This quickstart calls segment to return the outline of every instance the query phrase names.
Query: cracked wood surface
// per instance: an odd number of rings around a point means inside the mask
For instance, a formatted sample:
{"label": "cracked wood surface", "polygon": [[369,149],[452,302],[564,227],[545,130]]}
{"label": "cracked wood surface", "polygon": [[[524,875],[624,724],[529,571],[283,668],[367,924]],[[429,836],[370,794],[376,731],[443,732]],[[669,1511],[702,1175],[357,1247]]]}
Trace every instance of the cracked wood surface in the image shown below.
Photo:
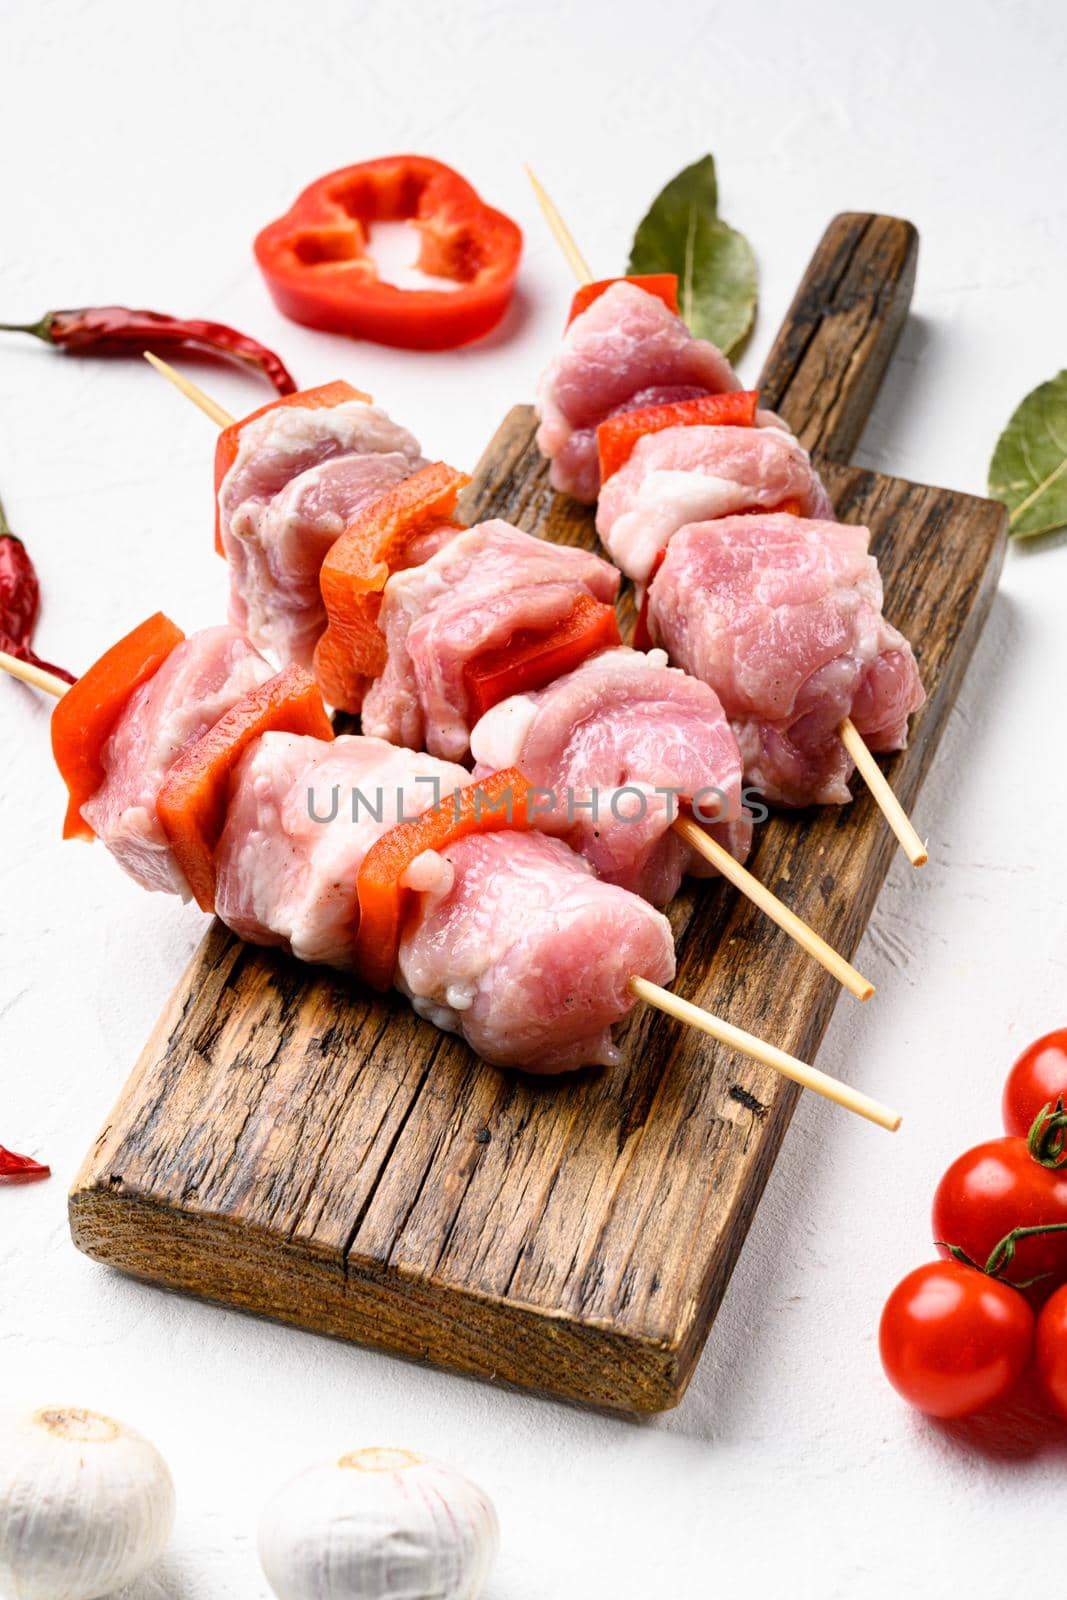
{"label": "cracked wood surface", "polygon": [[[163,1285],[468,1372],[623,1411],[654,1411],[677,1403],[693,1370],[796,1101],[794,1085],[639,1006],[621,1035],[621,1065],[559,1082],[499,1073],[416,1017],[399,998],[370,998],[338,977],[242,944],[214,923],[178,987],[70,1193],[73,1239],[92,1256]],[[914,228],[893,218],[845,215],[827,229],[769,358],[760,387],[819,458],[840,515],[871,526],[885,579],[888,616],[914,640],[930,699],[913,723],[912,744],[887,768],[900,797],[911,806],[930,763],[994,592],[1005,545],[1005,512],[994,503],[841,465],[859,435],[908,309],[918,248]],[[835,983],[722,882],[686,890],[669,909],[679,948],[678,992],[807,1059],[813,1059],[839,993]],[[752,869],[841,950],[854,952],[896,846],[864,791],[853,803],[759,826]],[[532,410],[517,406],[492,440],[467,494],[466,515],[503,516],[557,540],[594,545],[592,514],[554,495],[534,443]],[[862,1084],[891,1100],[892,1084]]]}

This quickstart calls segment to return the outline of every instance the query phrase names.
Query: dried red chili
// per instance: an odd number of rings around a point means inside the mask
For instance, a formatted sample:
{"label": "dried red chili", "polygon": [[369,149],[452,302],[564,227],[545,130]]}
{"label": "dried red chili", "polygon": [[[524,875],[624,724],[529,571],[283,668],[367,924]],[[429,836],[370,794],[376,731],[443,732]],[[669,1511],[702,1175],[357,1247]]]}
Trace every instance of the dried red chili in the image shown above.
{"label": "dried red chili", "polygon": [[42,1179],[50,1176],[51,1169],[29,1157],[17,1154],[0,1145],[0,1178]]}
{"label": "dried red chili", "polygon": [[39,610],[40,597],[38,579],[31,559],[21,539],[10,530],[2,504],[0,504],[0,650],[19,659],[30,663],[70,683],[75,681],[74,676],[64,669],[44,661],[32,650],[32,638]]}
{"label": "dried red chili", "polygon": [[29,324],[0,324],[0,331],[29,333],[70,353],[141,356],[147,346],[154,351],[173,353],[190,350],[215,354],[262,372],[282,396],[296,392],[296,383],[280,359],[272,350],[227,325],[198,319],[182,319],[151,311],[115,306],[48,311],[38,322]]}

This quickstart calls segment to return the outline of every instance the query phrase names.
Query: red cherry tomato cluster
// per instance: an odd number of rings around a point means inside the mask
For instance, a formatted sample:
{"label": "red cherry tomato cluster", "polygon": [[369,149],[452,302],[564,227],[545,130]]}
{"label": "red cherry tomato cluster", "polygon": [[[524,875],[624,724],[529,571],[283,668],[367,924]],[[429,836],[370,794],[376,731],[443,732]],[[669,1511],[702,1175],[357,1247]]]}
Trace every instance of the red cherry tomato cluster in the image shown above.
{"label": "red cherry tomato cluster", "polygon": [[939,1259],[914,1270],[892,1292],[883,1311],[880,1328],[880,1357],[889,1380],[909,1403],[932,1417],[960,1418],[988,1408],[1009,1393],[1032,1360],[1051,1409],[1067,1419],[1067,1027],[1039,1038],[1016,1061],[1005,1086],[1002,1108],[1006,1136],[987,1141],[960,1156],[944,1175],[934,1196],[932,1222]]}

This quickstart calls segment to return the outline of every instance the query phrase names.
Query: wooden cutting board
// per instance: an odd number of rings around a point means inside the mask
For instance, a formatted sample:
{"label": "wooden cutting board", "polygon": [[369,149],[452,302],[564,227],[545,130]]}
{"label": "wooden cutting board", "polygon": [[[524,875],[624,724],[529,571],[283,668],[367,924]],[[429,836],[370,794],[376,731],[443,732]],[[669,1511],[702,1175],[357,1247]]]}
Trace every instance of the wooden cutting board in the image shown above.
{"label": "wooden cutting board", "polygon": [[[214,923],[179,985],[71,1190],[73,1240],[91,1256],[161,1285],[452,1368],[623,1411],[650,1412],[675,1405],[688,1384],[796,1102],[794,1085],[639,1005],[622,1035],[622,1064],[558,1082],[496,1071],[413,1015],[400,999],[374,999],[338,978],[243,944]],[[910,223],[873,215],[841,215],[824,234],[760,379],[764,396],[817,454],[841,517],[871,526],[885,581],[887,615],[914,641],[929,695],[907,751],[887,764],[896,792],[911,807],[932,759],[994,592],[1005,546],[1007,516],[999,504],[846,466],[909,308],[918,242]],[[670,909],[679,947],[677,992],[811,1061],[841,991],[819,966],[721,881],[683,894]],[[841,950],[854,953],[896,846],[861,785],[856,802],[759,826],[752,869]],[[516,407],[491,441],[468,494],[467,517],[501,516],[554,539],[593,545],[592,513],[553,495],[533,440],[533,411]],[[858,1060],[854,1078],[868,1091],[892,1101],[894,1084],[868,1081]]]}

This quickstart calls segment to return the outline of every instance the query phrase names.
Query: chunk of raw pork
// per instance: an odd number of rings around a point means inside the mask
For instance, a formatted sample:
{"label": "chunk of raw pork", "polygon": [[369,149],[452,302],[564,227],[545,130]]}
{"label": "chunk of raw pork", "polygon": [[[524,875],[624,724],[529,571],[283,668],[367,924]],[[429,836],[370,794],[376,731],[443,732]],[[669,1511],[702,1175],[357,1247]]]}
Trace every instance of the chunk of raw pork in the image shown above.
{"label": "chunk of raw pork", "polygon": [[622,648],[600,653],[537,694],[513,697],[490,710],[472,731],[472,752],[479,763],[475,774],[515,765],[538,791],[534,798],[537,826],[566,839],[606,881],[631,890],[660,907],[674,897],[685,874],[707,876],[715,869],[671,828],[686,802],[696,801],[701,824],[741,861],[751,843],[751,826],[741,802],[742,764],[737,741],[715,692],[703,682],[669,666],[662,650],[646,654]]}
{"label": "chunk of raw pork", "polygon": [[597,532],[613,560],[634,582],[646,582],[660,553],[680,527],[746,511],[771,511],[792,500],[805,518],[832,519],[832,507],[807,453],[791,434],[779,427],[692,426],[671,428],[639,438],[629,460],[602,485],[597,512]]}
{"label": "chunk of raw pork", "polygon": [[548,632],[569,617],[580,594],[611,603],[621,582],[616,568],[590,552],[547,542],[500,521],[490,521],[460,533],[426,563],[392,575],[387,584],[378,621],[388,645],[388,666],[367,692],[361,712],[364,732],[454,761],[466,758],[472,719],[463,669],[480,653],[506,645],[518,633],[529,630]]}
{"label": "chunk of raw pork", "polygon": [[100,755],[107,778],[81,812],[126,872],[145,888],[191,897],[189,887],[167,843],[156,812],[156,798],[171,767],[187,745],[214,725],[241,697],[272,676],[274,670],[237,627],[221,626],[204,629],[178,644],[156,673],[132,695]]}
{"label": "chunk of raw pork", "polygon": [[882,583],[865,528],[782,515],[748,515],[688,526],[676,533],[649,591],[648,624],[654,642],[666,649],[674,662],[714,687],[738,737],[747,781],[770,800],[793,806],[847,802],[852,765],[836,731],[849,716],[871,749],[882,752],[906,745],[908,718],[925,700],[911,646],[882,615]]}
{"label": "chunk of raw pork", "polygon": [[610,287],[570,324],[559,349],[540,379],[537,395],[539,449],[552,463],[550,477],[553,487],[586,503],[595,503],[600,485],[596,426],[610,416],[638,408],[735,390],[741,386],[729,362],[712,343],[692,337],[683,321],[655,296],[622,279]]}
{"label": "chunk of raw pork", "polygon": [[598,879],[590,866],[560,841],[541,834],[504,831],[466,837],[440,853],[451,870],[437,888],[420,896],[401,942],[397,983],[419,1013],[444,1029],[460,1033],[479,1055],[495,1064],[548,1074],[619,1060],[610,1030],[635,1004],[628,983],[635,974],[666,985],[675,974],[673,936],[665,918],[642,899]]}
{"label": "chunk of raw pork", "polygon": [[364,736],[342,736],[329,743],[308,736],[267,732],[249,748],[236,771],[228,814],[216,857],[218,916],[237,934],[253,943],[284,948],[302,960],[350,968],[358,922],[357,872],[369,847],[388,828],[423,811],[471,781],[467,770]]}
{"label": "chunk of raw pork", "polygon": [[295,663],[311,670],[314,645],[327,624],[318,579],[326,552],[354,518],[380,496],[424,464],[415,438],[375,406],[352,400],[331,408],[278,407],[248,425],[241,433],[238,454],[219,490],[220,529],[230,572],[230,619],[282,665]]}

